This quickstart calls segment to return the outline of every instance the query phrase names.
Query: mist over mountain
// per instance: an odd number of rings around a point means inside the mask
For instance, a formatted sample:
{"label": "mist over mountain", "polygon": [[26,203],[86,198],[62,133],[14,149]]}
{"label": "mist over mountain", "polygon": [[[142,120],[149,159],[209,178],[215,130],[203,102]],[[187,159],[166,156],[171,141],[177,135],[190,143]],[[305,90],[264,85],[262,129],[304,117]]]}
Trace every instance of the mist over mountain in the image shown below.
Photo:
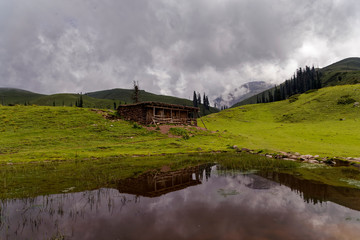
{"label": "mist over mountain", "polygon": [[254,81],[252,82],[248,82],[235,89],[228,94],[224,96],[217,97],[214,101],[214,103],[217,107],[226,106],[231,106],[241,101],[250,97],[273,87],[274,87],[274,85],[270,83],[268,83],[264,81]]}

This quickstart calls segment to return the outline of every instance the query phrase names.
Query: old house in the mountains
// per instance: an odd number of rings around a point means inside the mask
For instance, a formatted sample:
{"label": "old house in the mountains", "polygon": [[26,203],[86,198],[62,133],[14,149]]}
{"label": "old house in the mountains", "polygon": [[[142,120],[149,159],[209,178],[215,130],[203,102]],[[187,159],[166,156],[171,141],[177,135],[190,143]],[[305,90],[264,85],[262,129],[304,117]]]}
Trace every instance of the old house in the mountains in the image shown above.
{"label": "old house in the mountains", "polygon": [[196,119],[200,108],[179,105],[156,102],[143,102],[139,103],[126,105],[120,105],[117,110],[119,115],[126,120],[131,120],[143,124],[164,124],[168,123],[177,124],[192,125],[197,126],[197,121]]}

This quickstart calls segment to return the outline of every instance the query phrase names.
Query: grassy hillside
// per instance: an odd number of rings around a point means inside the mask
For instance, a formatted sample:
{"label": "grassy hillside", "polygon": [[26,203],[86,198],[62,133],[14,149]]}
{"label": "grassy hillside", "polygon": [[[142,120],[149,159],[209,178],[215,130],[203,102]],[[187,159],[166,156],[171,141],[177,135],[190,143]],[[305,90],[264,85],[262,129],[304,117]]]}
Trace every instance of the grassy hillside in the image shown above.
{"label": "grassy hillside", "polygon": [[337,156],[360,157],[360,151],[359,147],[360,139],[360,107],[353,107],[353,101],[360,101],[360,85],[345,85],[325,88],[295,97],[290,100],[286,100],[272,103],[248,105],[230,109],[204,117],[203,120],[208,128],[213,131],[226,132],[239,139],[235,143],[239,146],[258,150],[265,149],[276,152],[280,151],[299,152],[303,154],[308,154],[324,156]]}
{"label": "grassy hillside", "polygon": [[[360,83],[360,58],[347,58],[337,62],[330,65],[319,70],[320,71],[322,86],[324,87]],[[236,107],[249,104],[253,104],[257,103],[257,97],[261,98],[261,93],[248,98],[233,105],[232,107]],[[271,90],[274,91],[274,88]]]}
{"label": "grassy hillside", "polygon": [[[79,102],[80,98],[80,94],[52,94],[54,95],[49,95],[40,97],[33,100],[29,103],[41,106],[75,106],[76,102]],[[115,101],[107,99],[99,99],[91,97],[84,95],[82,95],[83,103],[83,107],[88,108],[114,109],[114,101],[117,105],[119,101]]]}
{"label": "grassy hillside", "polygon": [[23,105],[28,102],[45,95],[23,90],[19,89],[11,88],[0,88],[0,104],[4,105],[13,104],[23,104]]}
{"label": "grassy hillside", "polygon": [[[110,89],[112,90],[107,90],[88,93],[85,95],[95,98],[101,99],[105,99],[118,100],[123,104],[128,103],[133,103],[132,97],[133,91],[132,89]],[[193,102],[187,99],[179,98],[171,96],[159,95],[147,92],[143,90],[140,90],[139,101],[147,101],[162,102],[172,104],[176,104],[188,106],[193,106]],[[201,116],[206,115],[213,113],[219,112],[218,108],[210,108],[210,110],[206,110],[201,104],[200,108],[200,112]]]}
{"label": "grassy hillside", "polygon": [[[132,98],[133,90],[131,89],[121,89],[117,88],[119,89],[114,89],[94,92],[86,93],[86,95],[94,98],[103,99],[119,100],[123,102],[124,103],[131,103],[133,102]],[[140,90],[139,100],[142,101],[149,101],[164,102],[168,103],[173,104],[187,105],[192,106],[192,101],[185,99],[169,96],[152,94],[143,90]]]}
{"label": "grassy hillside", "polygon": [[194,128],[186,130],[191,137],[186,140],[180,137],[170,137],[155,130],[151,131],[126,121],[120,120],[116,121],[104,118],[101,112],[97,112],[87,108],[66,107],[24,106],[0,106],[0,164],[7,163],[38,161],[68,160],[110,157],[116,157],[137,154],[141,155],[171,153],[179,153],[203,151],[214,151],[227,149],[232,139],[223,139],[207,131],[198,130]]}
{"label": "grassy hillside", "polygon": [[360,58],[349,58],[345,59],[330,65],[320,70],[322,74],[322,82],[323,86],[333,86],[338,85],[353,84],[360,83]]}
{"label": "grassy hillside", "polygon": [[[0,104],[5,106],[10,105],[31,105],[33,104],[41,106],[75,106],[77,101],[79,101],[80,95],[78,94],[69,94],[67,93],[48,95],[39,94],[19,89],[4,88],[0,88]],[[90,108],[112,109],[120,104],[126,104],[133,103],[132,96],[133,90],[127,89],[114,89],[110,90],[106,90],[88,93],[82,96],[83,100],[83,107]],[[193,105],[192,101],[186,99],[169,96],[152,94],[142,90],[140,92],[140,101],[152,101],[191,106]],[[200,115],[202,116],[218,112],[220,111],[216,108],[211,108],[207,111],[201,104],[200,109]]]}

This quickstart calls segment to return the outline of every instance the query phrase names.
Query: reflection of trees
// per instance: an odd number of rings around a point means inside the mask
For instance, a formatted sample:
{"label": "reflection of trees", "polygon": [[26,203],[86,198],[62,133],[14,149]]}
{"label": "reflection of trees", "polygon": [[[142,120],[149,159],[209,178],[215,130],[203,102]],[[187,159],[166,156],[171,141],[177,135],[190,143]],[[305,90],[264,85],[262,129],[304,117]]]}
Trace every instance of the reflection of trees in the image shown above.
{"label": "reflection of trees", "polygon": [[298,178],[293,175],[285,173],[273,172],[259,172],[258,175],[277,182],[284,185],[289,187],[293,191],[299,193],[306,202],[315,204],[320,203],[327,201],[331,201],[355,210],[360,210],[360,205],[359,201],[360,197],[360,190],[343,187],[339,187],[327,185],[322,183],[303,179]]}

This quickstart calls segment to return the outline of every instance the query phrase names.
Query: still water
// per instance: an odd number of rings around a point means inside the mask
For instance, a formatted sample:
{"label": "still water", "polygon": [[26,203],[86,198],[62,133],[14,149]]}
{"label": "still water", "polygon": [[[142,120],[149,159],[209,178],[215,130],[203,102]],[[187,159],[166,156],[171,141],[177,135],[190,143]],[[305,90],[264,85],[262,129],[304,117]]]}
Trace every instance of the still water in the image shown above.
{"label": "still water", "polygon": [[355,189],[340,188],[298,179],[291,175],[271,172],[242,172],[222,169],[217,165],[208,164],[176,171],[168,171],[143,175],[139,177],[115,182],[116,188],[103,188],[95,190],[75,193],[66,193],[72,189],[66,189],[60,194],[21,199],[1,200],[0,239],[327,239],[360,239],[360,191]]}

